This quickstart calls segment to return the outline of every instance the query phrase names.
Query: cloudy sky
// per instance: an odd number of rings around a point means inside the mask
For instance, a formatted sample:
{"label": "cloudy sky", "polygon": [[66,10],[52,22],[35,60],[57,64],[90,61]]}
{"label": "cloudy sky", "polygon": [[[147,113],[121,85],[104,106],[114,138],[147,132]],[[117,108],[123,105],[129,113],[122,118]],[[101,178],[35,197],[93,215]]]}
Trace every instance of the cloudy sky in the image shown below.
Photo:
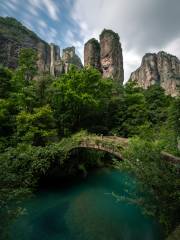
{"label": "cloudy sky", "polygon": [[127,80],[131,72],[135,70],[140,65],[142,57],[146,52],[156,52],[164,50],[177,56],[180,58],[180,0],[25,0],[0,0],[0,16],[12,16],[19,20],[29,28],[37,33],[40,37],[48,42],[53,42],[57,44],[62,48],[73,45],[75,46],[77,52],[83,60],[83,46],[86,41],[93,37],[98,38],[100,33],[104,28],[111,29],[119,33],[123,49],[124,60],[125,78]]}

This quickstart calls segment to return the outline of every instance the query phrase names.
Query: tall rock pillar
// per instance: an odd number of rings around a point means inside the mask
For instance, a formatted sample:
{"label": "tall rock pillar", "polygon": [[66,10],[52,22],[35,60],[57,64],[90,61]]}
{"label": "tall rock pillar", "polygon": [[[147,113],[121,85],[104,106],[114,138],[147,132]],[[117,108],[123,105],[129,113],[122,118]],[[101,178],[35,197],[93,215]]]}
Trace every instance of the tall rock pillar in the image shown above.
{"label": "tall rock pillar", "polygon": [[56,45],[52,43],[50,45],[51,52],[51,56],[50,71],[51,75],[56,76],[58,73],[59,75],[62,70],[60,69],[61,61],[60,54],[60,50],[59,46]]}
{"label": "tall rock pillar", "polygon": [[71,65],[75,65],[78,69],[81,69],[83,66],[81,60],[77,54],[75,52],[75,47],[73,46],[71,47],[70,47],[63,49],[63,54],[62,58],[64,66],[64,72],[66,73],[68,72]]}
{"label": "tall rock pillar", "polygon": [[84,66],[91,66],[99,70],[101,69],[100,66],[100,45],[98,41],[95,39],[93,38],[91,39],[87,42],[85,43],[84,50]]}
{"label": "tall rock pillar", "polygon": [[119,35],[111,30],[104,29],[101,34],[100,37],[100,56],[101,68],[103,76],[103,77],[107,78],[111,78],[118,82],[122,84],[124,80],[124,79],[123,58],[121,45],[119,37]]}

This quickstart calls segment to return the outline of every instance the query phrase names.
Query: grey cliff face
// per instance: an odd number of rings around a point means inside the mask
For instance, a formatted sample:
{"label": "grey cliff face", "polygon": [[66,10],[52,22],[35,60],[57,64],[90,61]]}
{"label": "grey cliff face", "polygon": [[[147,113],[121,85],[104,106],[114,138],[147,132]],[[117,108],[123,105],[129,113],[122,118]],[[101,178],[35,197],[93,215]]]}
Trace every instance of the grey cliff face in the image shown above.
{"label": "grey cliff face", "polygon": [[25,48],[32,48],[37,50],[38,56],[38,63],[37,61],[39,72],[49,72],[50,60],[50,47],[47,43],[42,40],[34,33],[29,30],[16,20],[12,18],[6,17],[7,18],[0,17],[0,63],[4,65],[5,66],[12,68],[16,68],[18,65],[18,58],[20,50],[20,49]]}
{"label": "grey cliff face", "polygon": [[50,44],[51,52],[51,57],[50,70],[50,74],[53,76],[58,76],[62,74],[63,72],[63,63],[61,59],[60,53],[60,49],[59,46],[56,45],[52,43]]}
{"label": "grey cliff face", "polygon": [[152,53],[147,54],[143,57],[141,65],[136,71],[132,73],[130,79],[137,82],[139,86],[140,86],[145,89],[154,84],[158,84],[165,90],[166,94],[173,96],[179,96],[180,94],[180,60],[176,57],[172,55],[168,54],[164,52],[160,52],[157,54],[150,54]]}
{"label": "grey cliff face", "polygon": [[0,64],[10,68],[18,68],[18,59],[21,48],[32,48],[37,50],[38,58],[37,64],[39,73],[49,73],[54,76],[58,76],[63,73],[68,71],[70,64],[74,64],[79,68],[83,67],[80,59],[75,53],[75,47],[65,49],[63,52],[63,59],[61,59],[60,54],[60,49],[57,45],[51,44],[50,45],[41,39],[33,32],[28,29],[15,19],[7,17],[6,18],[0,17]]}
{"label": "grey cliff face", "polygon": [[158,81],[159,81],[159,75],[157,65],[157,55],[155,54],[150,54],[148,53],[143,57],[141,67],[137,69],[134,73],[132,73],[130,78],[134,81],[134,80],[138,80],[138,85],[146,89],[150,86],[154,84]]}
{"label": "grey cliff face", "polygon": [[166,93],[172,96],[180,96],[180,60],[176,57],[172,55],[168,54],[164,52],[160,52],[157,54],[158,62],[158,67],[160,78],[160,82],[161,86],[165,89]]}
{"label": "grey cliff face", "polygon": [[99,70],[104,78],[111,78],[115,81],[121,84],[123,83],[124,79],[123,58],[122,50],[120,41],[119,36],[119,35],[111,30],[104,29],[100,35],[100,44],[95,38],[91,39],[87,42],[86,43],[84,47],[84,65],[87,66],[89,65]]}
{"label": "grey cliff face", "polygon": [[43,73],[45,72],[49,72],[50,68],[50,61],[51,63],[50,54],[51,50],[48,44],[44,44],[43,42],[38,42],[36,46],[33,48],[37,49],[38,55],[38,59],[37,63],[39,72]]}
{"label": "grey cliff face", "polygon": [[71,65],[74,65],[78,67],[76,68],[80,68],[79,69],[83,67],[82,63],[80,59],[76,53],[75,52],[75,47],[71,46],[73,47],[70,47],[63,49],[63,54],[62,59],[64,66],[64,72],[66,73],[68,72]]}
{"label": "grey cliff face", "polygon": [[87,42],[85,43],[84,48],[84,66],[91,66],[99,70],[101,70],[100,59],[100,45],[98,41],[95,39],[93,38],[91,39]]}
{"label": "grey cliff face", "polygon": [[124,79],[123,58],[121,44],[119,40],[119,35],[113,31],[104,29],[101,34],[100,37],[100,50],[101,48],[100,55],[101,67],[103,75],[103,77],[109,78],[107,77],[109,77],[122,84],[124,80]]}

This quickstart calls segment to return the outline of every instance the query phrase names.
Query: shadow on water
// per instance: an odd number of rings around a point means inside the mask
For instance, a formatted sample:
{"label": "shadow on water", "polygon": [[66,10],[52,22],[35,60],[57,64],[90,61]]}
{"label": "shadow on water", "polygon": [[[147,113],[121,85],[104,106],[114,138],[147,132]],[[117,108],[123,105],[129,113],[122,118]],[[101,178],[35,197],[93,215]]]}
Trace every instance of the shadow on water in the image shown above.
{"label": "shadow on water", "polygon": [[134,179],[124,173],[110,169],[103,169],[92,173],[85,179],[79,178],[75,183],[72,179],[64,184],[64,182],[60,182],[52,186],[48,185],[44,186],[36,193],[35,197],[23,203],[27,210],[27,214],[19,218],[12,227],[11,232],[12,239],[25,240],[37,240],[41,239],[46,240],[128,240],[158,240],[163,239],[160,227],[155,220],[143,215],[140,207],[124,202],[117,202],[111,193],[114,192],[121,196],[125,196],[127,193],[127,189],[129,192],[135,190]]}

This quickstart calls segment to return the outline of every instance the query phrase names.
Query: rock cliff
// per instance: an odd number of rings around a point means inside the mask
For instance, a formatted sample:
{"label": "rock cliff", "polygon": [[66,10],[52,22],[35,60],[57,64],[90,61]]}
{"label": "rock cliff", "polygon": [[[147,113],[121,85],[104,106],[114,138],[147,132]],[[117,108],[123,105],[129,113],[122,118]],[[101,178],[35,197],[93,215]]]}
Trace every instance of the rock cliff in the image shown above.
{"label": "rock cliff", "polygon": [[131,74],[130,79],[137,82],[139,86],[144,87],[142,88],[146,89],[150,86],[157,83],[165,89],[166,94],[173,96],[179,96],[180,94],[180,60],[176,57],[165,52],[162,51],[156,54],[154,53],[149,53],[147,54],[143,57],[141,65],[136,71]]}
{"label": "rock cliff", "polygon": [[73,47],[70,47],[63,49],[62,62],[63,60],[64,68],[64,72],[67,73],[69,69],[70,65],[74,65],[78,67],[78,68],[82,68],[83,66],[81,60],[75,52],[75,47],[71,46]]}
{"label": "rock cliff", "polygon": [[84,64],[85,66],[89,65],[94,67],[98,69],[102,74],[104,78],[111,78],[115,80],[117,82],[121,84],[123,83],[124,79],[123,58],[121,45],[119,37],[119,35],[111,30],[104,29],[100,35],[100,44],[95,38],[91,39],[85,44],[84,49]]}
{"label": "rock cliff", "polygon": [[45,72],[50,73],[54,76],[57,76],[65,72],[69,69],[69,65],[72,64],[76,65],[79,69],[82,65],[80,58],[75,54],[75,47],[68,48],[63,50],[63,56],[61,60],[60,53],[60,49],[57,45],[53,44],[49,44],[41,39],[33,32],[28,29],[15,19],[7,17],[6,18],[0,17],[0,64],[1,64],[10,68],[16,68],[18,65],[18,58],[20,49],[25,48],[32,48],[37,50],[38,55],[38,59],[37,63],[39,72],[44,74]]}
{"label": "rock cliff", "polygon": [[51,52],[51,57],[50,70],[50,74],[54,76],[57,76],[61,74],[62,72],[63,74],[64,68],[63,63],[61,59],[60,53],[60,49],[59,46],[56,45],[52,43],[50,44]]}
{"label": "rock cliff", "polygon": [[29,30],[25,27],[19,22],[15,19],[7,17],[6,18],[0,17],[0,63],[4,65],[5,66],[12,68],[16,68],[18,64],[18,56],[21,48],[32,48],[37,50],[38,54],[38,63],[37,61],[39,71],[42,72],[49,72],[50,62],[51,61],[50,56],[50,46],[44,41],[39,38],[36,34]]}
{"label": "rock cliff", "polygon": [[124,80],[124,79],[123,58],[121,45],[119,37],[119,35],[111,30],[104,29],[100,35],[100,55],[101,67],[103,75],[103,77],[110,77],[114,79],[116,81],[122,84]]}
{"label": "rock cliff", "polygon": [[98,41],[95,39],[93,38],[91,39],[87,42],[85,43],[84,48],[84,66],[91,66],[99,70],[101,70],[100,59],[100,45]]}

